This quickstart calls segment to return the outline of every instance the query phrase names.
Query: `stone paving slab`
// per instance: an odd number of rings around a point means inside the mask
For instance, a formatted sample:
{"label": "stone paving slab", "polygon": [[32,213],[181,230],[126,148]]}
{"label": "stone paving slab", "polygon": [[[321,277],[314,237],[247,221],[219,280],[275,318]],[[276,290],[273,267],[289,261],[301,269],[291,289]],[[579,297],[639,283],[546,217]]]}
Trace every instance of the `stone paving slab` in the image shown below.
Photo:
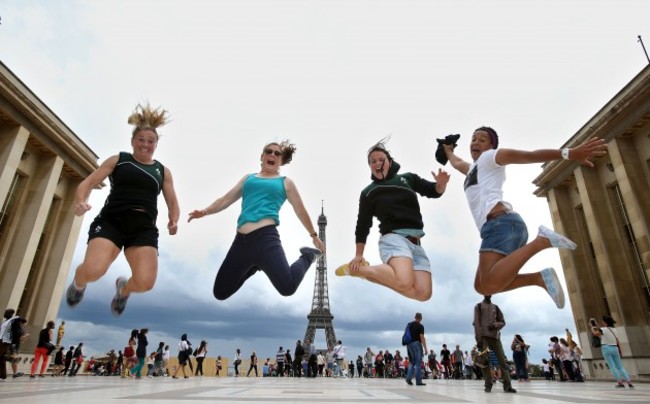
{"label": "stone paving slab", "polygon": [[543,381],[535,381],[528,383],[514,383],[517,394],[505,394],[499,385],[495,385],[491,393],[484,393],[482,381],[470,380],[426,380],[426,386],[409,386],[401,379],[265,378],[226,378],[194,377],[187,379],[158,378],[122,379],[118,377],[80,376],[74,378],[62,377],[58,378],[50,377],[31,379],[24,377],[0,382],[0,403],[23,404],[37,403],[42,404],[76,403],[91,404],[116,403],[153,403],[157,404],[214,402],[231,403],[364,403],[368,404],[383,403],[513,403],[528,404],[545,403],[650,403],[650,384],[638,384],[635,389],[616,389],[613,382],[566,383]]}

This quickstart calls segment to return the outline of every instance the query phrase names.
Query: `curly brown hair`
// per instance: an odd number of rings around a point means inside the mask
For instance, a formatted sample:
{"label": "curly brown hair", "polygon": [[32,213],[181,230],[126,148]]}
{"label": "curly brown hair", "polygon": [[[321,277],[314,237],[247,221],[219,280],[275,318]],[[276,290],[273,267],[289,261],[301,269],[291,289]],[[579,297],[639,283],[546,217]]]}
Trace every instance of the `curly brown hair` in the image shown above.
{"label": "curly brown hair", "polygon": [[269,146],[274,145],[279,147],[282,153],[282,162],[281,166],[288,164],[292,161],[293,155],[297,150],[296,146],[286,139],[279,143],[277,142],[270,142],[264,146],[263,150]]}

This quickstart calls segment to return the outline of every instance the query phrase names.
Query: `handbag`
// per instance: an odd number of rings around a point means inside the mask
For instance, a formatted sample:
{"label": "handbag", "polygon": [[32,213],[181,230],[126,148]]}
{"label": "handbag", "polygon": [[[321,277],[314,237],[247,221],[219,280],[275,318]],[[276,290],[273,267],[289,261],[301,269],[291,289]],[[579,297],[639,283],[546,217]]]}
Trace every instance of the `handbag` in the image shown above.
{"label": "handbag", "polygon": [[593,335],[592,336],[591,340],[593,348],[594,347],[597,348],[601,347],[602,343],[601,344],[601,339],[599,336]]}

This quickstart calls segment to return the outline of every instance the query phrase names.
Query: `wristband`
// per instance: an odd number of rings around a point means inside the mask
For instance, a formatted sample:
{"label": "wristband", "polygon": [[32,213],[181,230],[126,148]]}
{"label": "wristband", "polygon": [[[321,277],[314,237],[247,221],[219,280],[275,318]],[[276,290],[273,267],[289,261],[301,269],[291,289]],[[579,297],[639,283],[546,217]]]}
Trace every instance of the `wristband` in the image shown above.
{"label": "wristband", "polygon": [[315,232],[313,233],[312,234],[311,232],[310,237],[314,238],[312,237],[316,237],[319,235]]}
{"label": "wristband", "polygon": [[561,155],[564,160],[569,160],[569,153],[570,149],[568,148],[565,148],[561,149]]}

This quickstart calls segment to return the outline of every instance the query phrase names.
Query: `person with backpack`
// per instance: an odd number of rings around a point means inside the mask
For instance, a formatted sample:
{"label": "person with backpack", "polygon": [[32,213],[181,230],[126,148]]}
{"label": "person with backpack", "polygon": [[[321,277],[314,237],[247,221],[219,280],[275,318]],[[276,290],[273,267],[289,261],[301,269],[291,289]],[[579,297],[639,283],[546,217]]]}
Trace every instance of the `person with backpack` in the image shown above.
{"label": "person with backpack", "polygon": [[333,349],[334,358],[336,363],[336,369],[334,377],[347,377],[343,372],[343,363],[346,358],[347,352],[347,346],[343,345],[341,340],[338,340],[336,345]]}
{"label": "person with backpack", "polygon": [[410,322],[407,326],[403,337],[402,344],[406,346],[410,363],[407,371],[406,380],[406,384],[413,385],[412,379],[415,374],[416,385],[421,386],[426,385],[422,381],[422,360],[423,356],[427,351],[426,341],[424,333],[424,328],[421,323],[422,319],[422,314],[418,312],[415,315],[415,321]]}
{"label": "person with backpack", "polygon": [[15,358],[21,341],[29,335],[24,333],[23,326],[27,321],[16,314],[14,309],[7,309],[4,313],[4,320],[0,328],[0,379],[5,380],[7,376],[6,363],[8,358],[11,363],[14,378],[21,377],[23,373],[17,371],[17,364]]}
{"label": "person with backpack", "polygon": [[293,373],[294,377],[301,377],[302,373],[302,360],[305,353],[305,350],[300,340],[297,340],[296,344],[295,353],[293,364]]}
{"label": "person with backpack", "polygon": [[80,342],[73,352],[72,363],[70,371],[68,377],[74,377],[80,369],[84,359],[83,350],[83,342]]}
{"label": "person with backpack", "polygon": [[[506,324],[503,314],[498,306],[491,302],[491,296],[487,294],[482,302],[479,302],[474,309],[474,319],[473,323],[478,350],[481,351],[486,348],[495,354],[503,379],[503,388],[505,393],[514,393],[518,392],[511,385],[510,371],[500,339],[500,331]],[[490,394],[493,384],[493,380],[489,365],[482,368],[485,384],[485,392]]]}

